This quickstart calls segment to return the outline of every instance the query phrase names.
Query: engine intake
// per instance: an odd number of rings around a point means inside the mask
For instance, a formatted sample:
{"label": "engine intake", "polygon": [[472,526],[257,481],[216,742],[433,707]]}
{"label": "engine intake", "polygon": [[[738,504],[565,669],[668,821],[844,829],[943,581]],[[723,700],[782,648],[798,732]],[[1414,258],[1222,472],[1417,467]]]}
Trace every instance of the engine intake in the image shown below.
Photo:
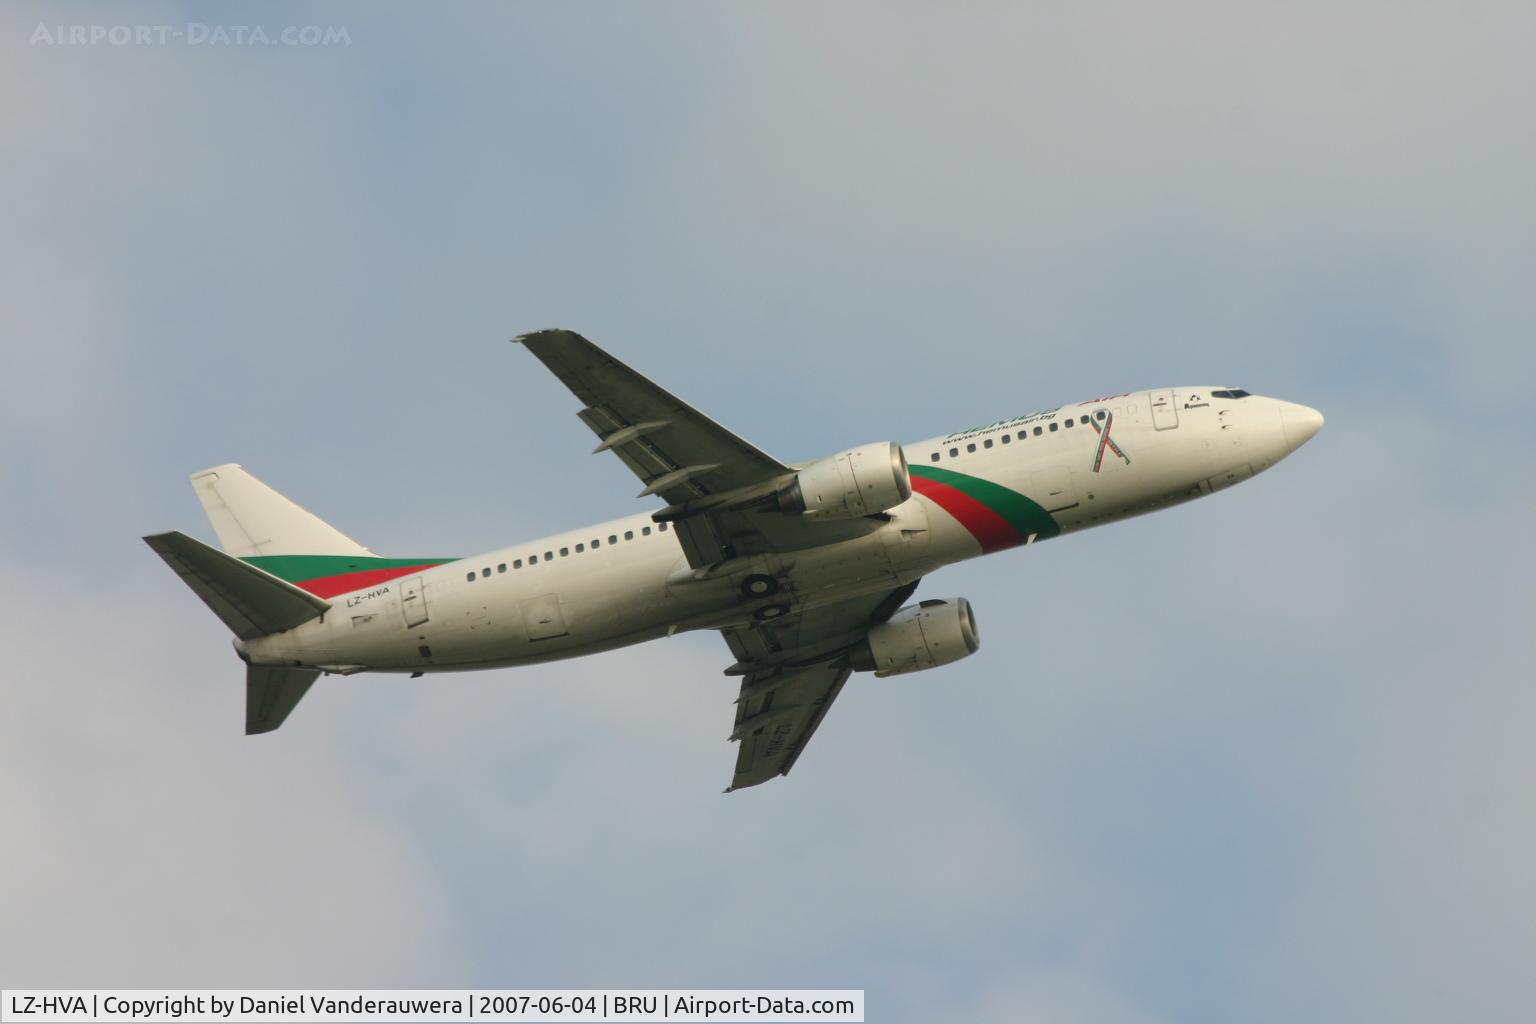
{"label": "engine intake", "polygon": [[908,467],[900,446],[893,442],[880,442],[853,448],[817,462],[799,471],[792,482],[778,493],[779,510],[786,514],[796,514],[816,518],[855,518],[885,512],[910,498],[912,490]]}
{"label": "engine intake", "polygon": [[979,636],[970,603],[964,597],[950,600],[934,599],[901,608],[887,621],[871,629],[864,640],[850,651],[850,664],[857,671],[872,671],[880,677],[927,669],[951,663],[976,652],[979,648]]}

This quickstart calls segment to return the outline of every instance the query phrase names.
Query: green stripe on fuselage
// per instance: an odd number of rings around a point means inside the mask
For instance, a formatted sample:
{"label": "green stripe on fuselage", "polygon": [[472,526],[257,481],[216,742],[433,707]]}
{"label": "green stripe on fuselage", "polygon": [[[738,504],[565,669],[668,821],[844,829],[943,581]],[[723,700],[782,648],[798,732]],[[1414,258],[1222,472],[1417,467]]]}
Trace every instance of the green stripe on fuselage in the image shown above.
{"label": "green stripe on fuselage", "polygon": [[1024,537],[1034,534],[1039,540],[1053,537],[1060,533],[1060,527],[1044,508],[1026,496],[1005,486],[977,477],[933,466],[909,466],[911,475],[935,481],[961,491],[999,514]]}
{"label": "green stripe on fuselage", "polygon": [[248,557],[243,560],[270,574],[291,583],[364,571],[434,565],[457,560],[450,558],[389,558],[347,555],[274,555]]}

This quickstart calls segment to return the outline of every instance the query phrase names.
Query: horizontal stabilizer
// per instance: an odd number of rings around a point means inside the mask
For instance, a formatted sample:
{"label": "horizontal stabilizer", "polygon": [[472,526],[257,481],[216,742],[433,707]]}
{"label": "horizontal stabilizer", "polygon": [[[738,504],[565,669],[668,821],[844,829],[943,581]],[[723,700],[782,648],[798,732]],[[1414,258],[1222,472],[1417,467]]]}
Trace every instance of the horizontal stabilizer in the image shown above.
{"label": "horizontal stabilizer", "polygon": [[273,731],[280,727],[320,673],[314,669],[275,667],[250,665],[247,671],[247,704],[245,733],[251,735]]}
{"label": "horizontal stabilizer", "polygon": [[321,615],[330,607],[329,603],[249,564],[178,532],[146,536],[145,541],[240,639],[247,640],[288,630]]}

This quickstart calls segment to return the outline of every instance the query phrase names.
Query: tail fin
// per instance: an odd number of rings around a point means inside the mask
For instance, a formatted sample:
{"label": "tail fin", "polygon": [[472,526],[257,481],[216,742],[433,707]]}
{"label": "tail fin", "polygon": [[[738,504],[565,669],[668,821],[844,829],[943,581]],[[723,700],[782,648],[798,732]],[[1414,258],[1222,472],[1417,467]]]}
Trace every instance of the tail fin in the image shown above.
{"label": "tail fin", "polygon": [[369,549],[350,538],[272,488],[236,464],[226,464],[192,474],[191,481],[225,551],[238,558],[277,555],[332,555],[371,556]]}
{"label": "tail fin", "polygon": [[178,532],[170,532],[143,538],[147,543],[240,639],[246,640],[287,630],[322,615],[330,606],[328,602],[237,558],[232,557]]}
{"label": "tail fin", "polygon": [[449,558],[387,558],[374,555],[371,551],[284,496],[236,464],[224,464],[191,475],[192,483],[226,553],[322,599],[372,586],[453,560]]}

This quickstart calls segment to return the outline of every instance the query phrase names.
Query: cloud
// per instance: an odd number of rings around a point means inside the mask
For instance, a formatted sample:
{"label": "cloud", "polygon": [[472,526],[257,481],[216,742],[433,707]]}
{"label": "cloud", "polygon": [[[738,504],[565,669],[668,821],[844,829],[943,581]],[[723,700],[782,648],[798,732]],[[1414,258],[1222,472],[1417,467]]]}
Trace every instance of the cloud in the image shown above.
{"label": "cloud", "polygon": [[[331,743],[239,743],[244,673],[210,628],[202,641],[187,642],[188,603],[134,609],[127,594],[50,591],[29,580],[24,588],[38,600],[9,609],[8,629],[46,642],[14,645],[7,713],[0,721],[0,803],[7,807],[7,841],[0,856],[0,890],[11,926],[0,938],[0,979],[9,987],[175,986],[252,987],[374,985],[383,987],[426,962],[452,963],[457,935],[441,908],[441,886],[413,860],[403,825],[378,812],[381,795]],[[54,610],[62,606],[92,625],[88,643],[67,644]],[[21,589],[24,581],[8,574],[6,586]]]}
{"label": "cloud", "polygon": [[[1442,384],[1463,401],[1513,400],[1525,358],[1518,327],[1531,310],[1518,285],[1536,266],[1524,181],[1536,160],[1530,134],[1511,129],[1534,114],[1521,44],[1531,13],[1519,5],[1489,5],[1480,17],[1443,18],[1393,5],[1270,8],[1124,5],[972,11],[837,9],[810,21],[742,15],[762,43],[743,54],[712,119],[700,123],[671,180],[690,195],[699,254],[735,243],[754,273],[721,281],[745,306],[757,294],[829,315],[788,340],[797,353],[851,369],[868,362],[854,346],[820,351],[820,337],[846,335],[935,340],[967,321],[959,306],[984,309],[999,337],[995,359],[1024,380],[1108,371],[1091,353],[1109,350],[1142,370],[1233,366],[1233,356],[1285,369],[1280,356],[1299,346],[1354,386],[1371,338],[1341,336],[1305,314],[1338,292],[1366,300],[1375,330],[1426,338],[1449,371]],[[850,282],[870,281],[888,293],[881,304],[850,301]],[[1330,360],[1324,346],[1352,354],[1350,360]]]}

